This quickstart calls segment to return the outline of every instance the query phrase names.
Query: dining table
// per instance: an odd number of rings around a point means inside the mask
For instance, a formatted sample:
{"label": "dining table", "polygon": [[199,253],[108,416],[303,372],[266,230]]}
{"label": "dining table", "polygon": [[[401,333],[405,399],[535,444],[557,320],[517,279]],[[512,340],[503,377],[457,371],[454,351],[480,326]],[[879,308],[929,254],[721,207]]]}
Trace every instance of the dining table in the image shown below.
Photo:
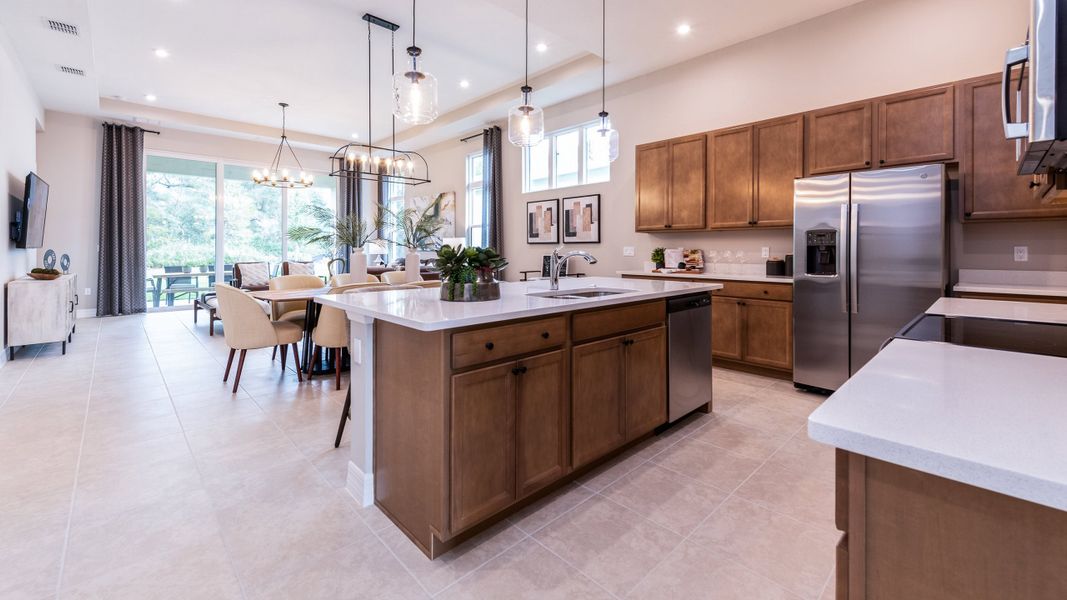
{"label": "dining table", "polygon": [[318,375],[328,374],[332,371],[324,364],[326,358],[325,353],[318,364],[312,365],[312,333],[317,322],[322,305],[315,302],[315,298],[321,296],[329,294],[332,288],[327,286],[317,288],[249,291],[252,297],[273,304],[277,302],[290,302],[305,301],[307,305],[304,322],[304,331],[302,347],[302,354],[300,358],[300,366],[306,373]]}

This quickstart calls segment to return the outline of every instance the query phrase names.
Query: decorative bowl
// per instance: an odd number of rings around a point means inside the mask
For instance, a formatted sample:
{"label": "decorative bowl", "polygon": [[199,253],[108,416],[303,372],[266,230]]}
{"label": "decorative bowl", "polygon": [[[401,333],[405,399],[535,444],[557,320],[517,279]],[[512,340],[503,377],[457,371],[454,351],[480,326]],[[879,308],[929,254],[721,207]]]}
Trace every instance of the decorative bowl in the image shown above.
{"label": "decorative bowl", "polygon": [[464,302],[475,302],[496,300],[500,299],[500,289],[498,281],[470,283],[452,283],[444,281],[440,289],[440,297],[441,301]]}
{"label": "decorative bowl", "polygon": [[27,274],[32,278],[38,280],[54,280],[60,277],[62,275],[59,273],[54,274],[36,273],[31,272]]}

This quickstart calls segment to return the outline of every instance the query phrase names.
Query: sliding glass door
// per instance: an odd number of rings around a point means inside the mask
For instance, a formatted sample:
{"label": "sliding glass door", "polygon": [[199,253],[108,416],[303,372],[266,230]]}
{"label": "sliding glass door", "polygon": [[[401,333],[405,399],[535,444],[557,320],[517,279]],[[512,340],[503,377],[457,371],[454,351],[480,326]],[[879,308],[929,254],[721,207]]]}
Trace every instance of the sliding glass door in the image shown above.
{"label": "sliding glass door", "polygon": [[315,262],[317,274],[326,276],[329,248],[307,246],[288,241],[286,233],[291,225],[316,224],[308,208],[313,205],[336,212],[335,181],[324,173],[316,173],[316,183],[311,189],[287,190],[256,185],[251,180],[252,167],[177,156],[151,154],[146,157],[146,229],[147,263],[146,292],[149,310],[191,306],[198,296],[213,289],[215,281],[231,281],[233,262],[260,261],[269,263],[272,276],[280,274],[281,263],[286,260]]}

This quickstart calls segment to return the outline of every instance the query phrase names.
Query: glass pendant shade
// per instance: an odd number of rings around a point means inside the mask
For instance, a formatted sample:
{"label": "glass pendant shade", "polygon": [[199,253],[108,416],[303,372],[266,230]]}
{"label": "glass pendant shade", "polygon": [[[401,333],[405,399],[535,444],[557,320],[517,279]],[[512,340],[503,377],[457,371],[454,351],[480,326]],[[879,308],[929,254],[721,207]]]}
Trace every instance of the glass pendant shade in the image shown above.
{"label": "glass pendant shade", "polygon": [[618,131],[612,128],[609,119],[603,118],[600,126],[593,132],[588,141],[588,156],[591,161],[596,163],[613,162],[619,157],[619,136]]}
{"label": "glass pendant shade", "polygon": [[394,75],[393,82],[394,109],[393,114],[403,122],[411,124],[429,124],[438,117],[438,104],[437,81],[432,74],[418,71],[413,63],[410,71]]}
{"label": "glass pendant shade", "polygon": [[537,146],[544,138],[544,115],[542,109],[523,102],[509,110],[508,125],[508,139],[514,145],[524,147]]}

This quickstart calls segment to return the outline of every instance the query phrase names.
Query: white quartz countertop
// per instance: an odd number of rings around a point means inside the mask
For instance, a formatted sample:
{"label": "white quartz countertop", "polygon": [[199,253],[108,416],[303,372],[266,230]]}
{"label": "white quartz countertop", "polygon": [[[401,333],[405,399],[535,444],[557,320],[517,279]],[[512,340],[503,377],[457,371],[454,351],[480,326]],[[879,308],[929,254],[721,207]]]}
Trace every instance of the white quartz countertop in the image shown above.
{"label": "white quartz countertop", "polygon": [[888,345],[808,417],[808,433],[812,439],[841,449],[1062,510],[1067,510],[1067,435],[1063,434],[1067,418],[1067,359],[946,344],[898,339]]}
{"label": "white quartz countertop", "polygon": [[1057,271],[1021,271],[999,270],[976,270],[960,269],[958,278],[959,282],[952,287],[954,292],[975,293],[1067,297],[1067,272]]}
{"label": "white quartz countertop", "polygon": [[500,300],[478,302],[449,302],[440,300],[440,290],[435,288],[327,295],[316,298],[316,302],[370,318],[379,319],[423,331],[434,331],[623,304],[722,289],[722,285],[713,283],[640,280],[604,277],[587,277],[583,278],[560,278],[559,290],[595,288],[626,289],[626,293],[594,298],[576,299],[556,299],[528,295],[528,293],[549,291],[549,280],[525,282],[502,282]]}
{"label": "white quartz countertop", "polygon": [[945,297],[938,300],[927,310],[927,314],[943,315],[950,317],[969,317],[1042,323],[1067,324],[1067,304],[976,299],[954,298]]}
{"label": "white quartz countertop", "polygon": [[622,270],[615,273],[621,276],[650,277],[669,279],[695,279],[729,281],[739,281],[768,283],[793,284],[793,278],[784,276],[780,277],[757,274],[694,273],[653,273],[637,270]]}

